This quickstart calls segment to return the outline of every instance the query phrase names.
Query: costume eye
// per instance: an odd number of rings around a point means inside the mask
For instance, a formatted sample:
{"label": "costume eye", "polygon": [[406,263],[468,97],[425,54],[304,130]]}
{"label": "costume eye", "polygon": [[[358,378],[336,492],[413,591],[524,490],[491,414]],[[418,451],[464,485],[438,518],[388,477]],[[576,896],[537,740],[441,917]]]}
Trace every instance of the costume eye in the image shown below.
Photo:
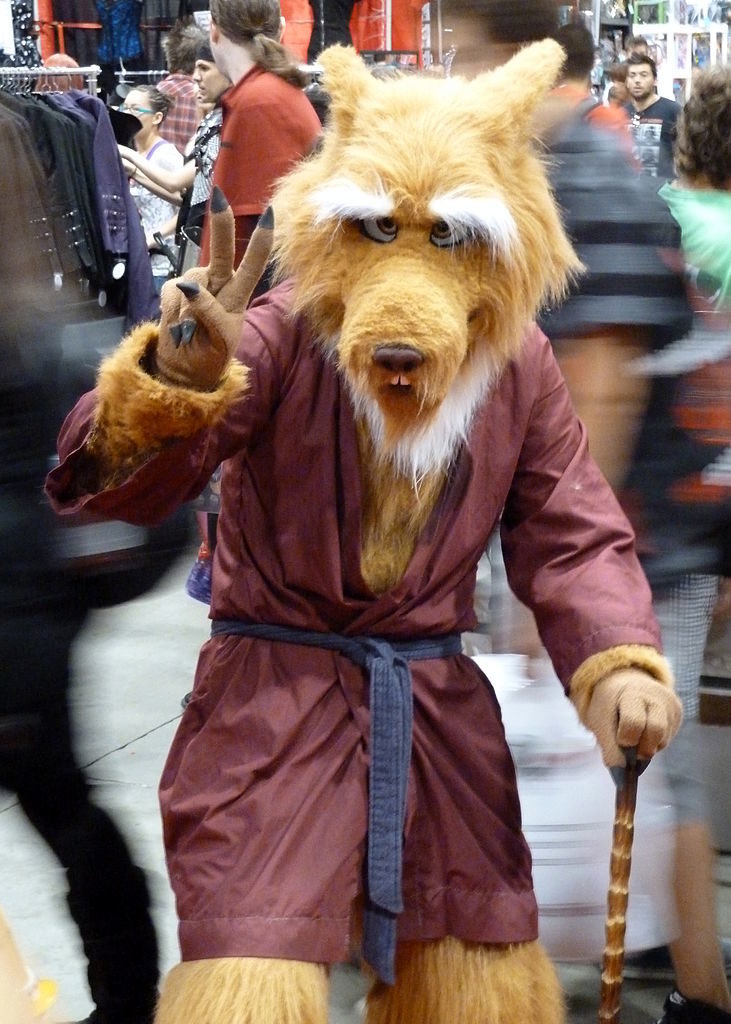
{"label": "costume eye", "polygon": [[366,218],[359,221],[360,229],[365,236],[374,241],[380,243],[389,243],[394,241],[398,233],[398,229],[397,225],[393,219],[389,217],[382,217],[378,218]]}
{"label": "costume eye", "polygon": [[437,247],[451,248],[461,244],[465,241],[464,235],[460,232],[455,231],[445,220],[438,220],[432,227],[430,235],[430,242]]}

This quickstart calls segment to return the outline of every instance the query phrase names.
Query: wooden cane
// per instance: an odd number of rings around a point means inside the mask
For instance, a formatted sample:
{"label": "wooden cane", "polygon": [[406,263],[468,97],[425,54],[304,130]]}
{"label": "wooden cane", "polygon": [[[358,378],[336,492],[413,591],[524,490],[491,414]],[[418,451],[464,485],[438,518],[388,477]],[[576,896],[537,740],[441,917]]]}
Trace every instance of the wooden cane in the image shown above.
{"label": "wooden cane", "polygon": [[602,966],[600,1007],[598,1017],[599,1024],[620,1024],[620,1002],[625,950],[625,936],[635,812],[637,795],[638,767],[635,749],[627,752],[627,762],[616,789],[615,812],[610,867],[610,880],[607,901],[607,914],[605,926],[605,943]]}

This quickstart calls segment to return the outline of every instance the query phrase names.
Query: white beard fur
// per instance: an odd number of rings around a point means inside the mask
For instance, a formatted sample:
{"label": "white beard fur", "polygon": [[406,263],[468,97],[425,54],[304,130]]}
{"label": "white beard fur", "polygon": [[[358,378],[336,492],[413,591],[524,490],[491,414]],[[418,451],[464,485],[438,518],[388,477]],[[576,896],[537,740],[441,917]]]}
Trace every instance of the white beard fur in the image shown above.
{"label": "white beard fur", "polygon": [[350,389],[357,417],[364,419],[368,427],[376,452],[387,461],[392,463],[397,474],[411,479],[416,490],[422,480],[435,472],[447,470],[454,460],[462,444],[466,441],[476,412],[500,374],[501,368],[488,352],[483,352],[469,359],[461,368],[436,413],[427,425],[415,428],[405,434],[391,450],[386,450],[385,441],[386,434],[383,413],[375,400],[370,396]]}

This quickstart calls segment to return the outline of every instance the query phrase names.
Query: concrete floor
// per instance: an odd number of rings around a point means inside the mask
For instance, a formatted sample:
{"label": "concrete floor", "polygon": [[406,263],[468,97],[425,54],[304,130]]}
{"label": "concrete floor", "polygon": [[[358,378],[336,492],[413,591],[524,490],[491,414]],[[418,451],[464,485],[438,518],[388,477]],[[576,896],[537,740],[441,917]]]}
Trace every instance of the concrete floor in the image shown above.
{"label": "concrete floor", "polygon": [[[184,595],[183,582],[194,555],[181,561],[155,592],[135,602],[93,616],[76,648],[74,697],[80,754],[95,788],[96,799],[113,813],[150,878],[165,970],[177,961],[175,913],[164,866],[156,792],[157,780],[180,714],[180,699],[189,688],[198,649],[207,634],[206,608]],[[73,1020],[85,1017],[90,1010],[79,938],[66,913],[62,871],[26,822],[10,794],[0,791],[0,903],[28,960],[38,975],[53,978],[60,988],[55,1020]],[[559,965],[569,1004],[570,1024],[596,1021],[599,993],[599,971],[593,966]],[[624,981],[622,1024],[649,1024],[658,1016],[668,986]],[[360,972],[345,966],[334,971],[331,1024],[358,1024],[360,1018],[355,1005],[364,992]],[[719,910],[724,934],[731,934],[731,854],[719,858]],[[723,760],[722,769],[728,771],[727,732],[709,726],[709,742]]]}

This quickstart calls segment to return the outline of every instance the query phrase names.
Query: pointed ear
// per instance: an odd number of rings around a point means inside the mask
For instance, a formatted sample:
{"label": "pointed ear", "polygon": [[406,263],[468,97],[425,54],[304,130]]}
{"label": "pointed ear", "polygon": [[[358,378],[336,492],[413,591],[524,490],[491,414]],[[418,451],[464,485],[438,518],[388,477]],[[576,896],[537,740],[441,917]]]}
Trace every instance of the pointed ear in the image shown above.
{"label": "pointed ear", "polygon": [[330,118],[335,127],[336,134],[343,137],[348,135],[361,97],[372,87],[373,79],[362,60],[353,48],[336,45],[325,49],[318,58],[317,62],[324,68],[323,85],[331,97]]}
{"label": "pointed ear", "polygon": [[487,110],[496,111],[500,106],[508,110],[514,125],[524,134],[531,134],[534,112],[556,81],[566,56],[564,50],[554,40],[546,39],[523,48],[505,64],[494,70],[480,75],[472,81],[473,86],[484,94]]}

